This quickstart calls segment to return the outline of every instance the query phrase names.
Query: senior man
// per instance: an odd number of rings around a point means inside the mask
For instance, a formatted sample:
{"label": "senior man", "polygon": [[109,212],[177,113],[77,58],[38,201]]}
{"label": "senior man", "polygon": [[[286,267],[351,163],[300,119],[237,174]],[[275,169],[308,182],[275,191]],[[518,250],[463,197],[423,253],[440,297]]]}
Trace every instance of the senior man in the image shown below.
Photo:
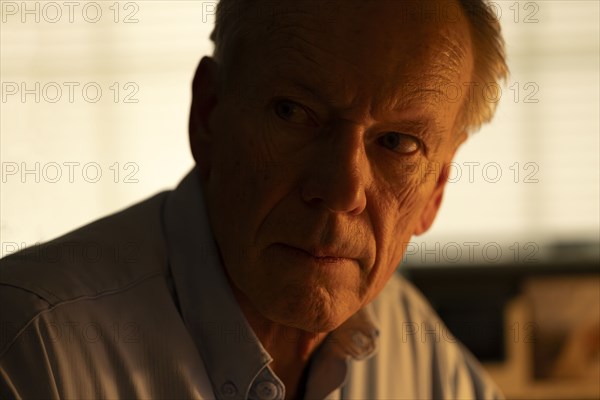
{"label": "senior man", "polygon": [[393,274],[411,237],[429,229],[439,208],[447,176],[447,166],[467,134],[492,117],[493,105],[485,101],[484,92],[507,73],[498,23],[481,0],[398,1],[372,0],[301,1],[221,0],[213,34],[215,54],[201,60],[194,79],[189,134],[196,166],[174,191],[164,193],[49,242],[1,260],[2,328],[0,363],[2,398],[108,398],[339,399],[495,398],[502,397],[474,359],[455,341],[414,288]]}

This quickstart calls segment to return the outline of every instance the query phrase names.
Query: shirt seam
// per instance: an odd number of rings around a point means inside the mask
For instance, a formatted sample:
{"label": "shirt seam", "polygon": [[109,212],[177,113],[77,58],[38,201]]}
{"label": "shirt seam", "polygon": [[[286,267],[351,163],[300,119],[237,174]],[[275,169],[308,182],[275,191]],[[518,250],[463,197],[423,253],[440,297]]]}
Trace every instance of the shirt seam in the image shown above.
{"label": "shirt seam", "polygon": [[[0,359],[1,361],[11,348],[23,333],[41,314],[50,312],[61,306],[77,302],[83,300],[93,300],[125,291],[152,278],[163,275],[162,272],[154,272],[144,276],[117,289],[111,289],[92,295],[84,295],[59,302],[35,313],[15,335],[13,339],[0,352]],[[50,306],[49,302],[38,294],[25,288],[9,284],[1,283],[0,286],[9,286],[34,294],[38,297],[43,300]]]}
{"label": "shirt seam", "polygon": [[50,303],[51,305],[50,301],[38,293],[33,290],[32,289],[20,286],[10,283],[6,283],[2,282],[1,284],[0,282],[0,286],[10,287],[24,291],[34,295],[49,305]]}

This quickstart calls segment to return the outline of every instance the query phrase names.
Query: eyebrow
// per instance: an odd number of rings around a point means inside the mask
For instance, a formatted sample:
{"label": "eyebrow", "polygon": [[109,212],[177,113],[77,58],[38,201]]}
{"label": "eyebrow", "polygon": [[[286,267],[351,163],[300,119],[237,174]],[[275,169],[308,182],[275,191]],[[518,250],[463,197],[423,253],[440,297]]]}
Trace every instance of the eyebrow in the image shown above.
{"label": "eyebrow", "polygon": [[[324,104],[329,104],[331,101],[326,98],[325,96],[314,89],[308,84],[304,83],[301,81],[296,79],[286,78],[280,75],[280,77],[284,80],[285,84],[293,87],[310,95],[313,99],[318,101]],[[313,85],[316,87],[317,85]]]}
{"label": "eyebrow", "polygon": [[[437,96],[443,93],[433,88],[430,89],[420,88],[416,90],[404,91],[401,92],[401,99],[394,101],[392,107],[390,107],[390,111],[395,112],[402,112],[403,110],[410,109],[410,104],[412,103],[422,95],[428,93],[432,93]],[[325,104],[331,104],[332,100],[309,84],[305,83],[301,79],[287,78],[280,75],[286,85],[288,85],[305,93],[310,95],[313,99]],[[415,120],[416,121],[410,121],[415,127],[419,127],[419,121]],[[436,125],[433,121],[428,124],[432,127]],[[315,88],[320,85],[314,85]]]}

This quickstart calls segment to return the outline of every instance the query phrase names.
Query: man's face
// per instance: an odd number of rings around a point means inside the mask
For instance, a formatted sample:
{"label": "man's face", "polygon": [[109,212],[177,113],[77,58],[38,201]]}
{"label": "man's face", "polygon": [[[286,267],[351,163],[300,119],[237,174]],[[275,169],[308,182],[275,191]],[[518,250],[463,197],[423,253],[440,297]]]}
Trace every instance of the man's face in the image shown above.
{"label": "man's face", "polygon": [[238,294],[269,320],[305,330],[325,332],[334,329],[378,294],[400,261],[410,236],[428,229],[439,206],[444,180],[439,178],[443,164],[451,161],[458,133],[454,127],[464,98],[455,91],[471,79],[472,62],[467,23],[455,3],[431,2],[423,15],[422,2],[382,1],[300,2],[271,9],[269,36],[261,36],[261,41],[248,40],[238,58],[241,65],[234,68],[216,95],[216,103],[207,118],[205,135],[209,138],[197,151],[204,160],[202,171],[210,218],[227,274]]}

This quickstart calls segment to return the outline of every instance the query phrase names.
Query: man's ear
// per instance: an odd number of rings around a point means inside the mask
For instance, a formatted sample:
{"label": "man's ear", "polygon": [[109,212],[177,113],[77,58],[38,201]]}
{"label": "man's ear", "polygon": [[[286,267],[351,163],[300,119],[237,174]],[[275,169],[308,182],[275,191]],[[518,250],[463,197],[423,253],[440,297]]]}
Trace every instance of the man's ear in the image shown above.
{"label": "man's ear", "polygon": [[189,132],[190,144],[193,157],[203,176],[207,176],[210,165],[210,145],[212,133],[209,122],[211,114],[216,106],[218,98],[218,65],[211,57],[203,57],[198,66],[193,80],[192,89],[192,99],[189,122]]}
{"label": "man's ear", "polygon": [[426,232],[431,227],[440,208],[446,183],[447,183],[450,171],[451,163],[458,148],[465,139],[461,139],[450,153],[449,157],[442,164],[439,173],[435,188],[431,194],[430,197],[417,222],[414,233],[416,235],[420,235]]}

